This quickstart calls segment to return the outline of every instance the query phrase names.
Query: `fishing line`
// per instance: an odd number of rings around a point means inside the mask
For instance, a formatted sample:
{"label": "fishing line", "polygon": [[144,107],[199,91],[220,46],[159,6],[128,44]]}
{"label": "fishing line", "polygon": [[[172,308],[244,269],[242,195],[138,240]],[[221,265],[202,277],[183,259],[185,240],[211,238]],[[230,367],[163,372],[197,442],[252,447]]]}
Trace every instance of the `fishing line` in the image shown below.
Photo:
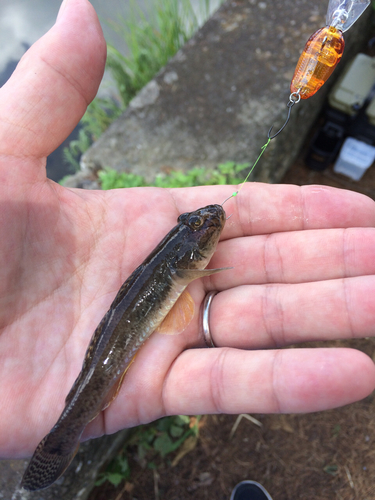
{"label": "fishing line", "polygon": [[268,137],[268,139],[266,143],[261,147],[261,151],[259,155],[253,165],[246,177],[244,181],[241,184],[238,190],[232,194],[233,197],[237,196],[244,185],[247,181],[249,177],[252,172],[263,154],[265,150],[269,144],[272,138],[273,137]]}
{"label": "fishing line", "polygon": [[268,137],[268,139],[266,143],[261,147],[261,151],[259,155],[251,168],[243,182],[241,184],[238,190],[232,193],[232,195],[227,198],[222,204],[223,207],[224,203],[233,197],[237,196],[246,182],[263,154],[270,142],[273,137]]}

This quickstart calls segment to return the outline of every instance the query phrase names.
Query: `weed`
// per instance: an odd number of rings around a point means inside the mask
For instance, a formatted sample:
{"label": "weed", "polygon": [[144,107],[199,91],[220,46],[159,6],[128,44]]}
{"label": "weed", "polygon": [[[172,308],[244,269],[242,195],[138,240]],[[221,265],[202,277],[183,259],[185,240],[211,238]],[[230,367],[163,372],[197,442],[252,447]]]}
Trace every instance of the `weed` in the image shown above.
{"label": "weed", "polygon": [[130,476],[130,469],[127,458],[123,449],[122,452],[117,455],[114,460],[111,461],[107,468],[104,472],[100,473],[94,485],[99,486],[106,481],[108,481],[115,486],[117,486],[124,480],[128,479]]}
{"label": "weed", "polygon": [[116,23],[111,23],[112,28],[123,38],[129,50],[130,56],[124,56],[110,44],[108,48],[107,67],[111,72],[121,96],[123,105],[125,108],[138,91],[145,86],[191,36],[198,27],[197,20],[189,0],[183,0],[182,4],[175,0],[157,0],[154,4],[154,11],[151,15],[150,9],[144,14],[134,0],[130,2],[131,12],[129,20],[122,19]]}
{"label": "weed", "polygon": [[144,177],[132,173],[122,172],[118,172],[112,169],[107,169],[98,173],[101,184],[102,189],[105,190],[121,188],[137,187],[141,187],[146,185]]}
{"label": "weed", "polygon": [[335,476],[337,475],[339,471],[339,467],[337,465],[331,464],[330,465],[326,465],[323,469],[324,472],[330,475]]}
{"label": "weed", "polygon": [[129,479],[131,472],[127,457],[133,449],[137,460],[143,467],[156,468],[155,459],[162,458],[180,448],[183,443],[191,436],[197,437],[199,433],[199,423],[200,417],[190,417],[181,415],[163,418],[149,425],[137,427],[132,431],[125,445],[121,451],[108,466],[106,470],[99,475],[96,484],[98,486],[108,481],[117,487],[123,480]]}
{"label": "weed", "polygon": [[173,171],[169,174],[158,174],[152,183],[148,184],[142,176],[131,173],[121,172],[111,169],[107,169],[99,172],[99,177],[101,184],[103,190],[130,187],[153,186],[165,188],[184,187],[225,184],[237,184],[241,183],[243,179],[238,175],[241,171],[249,167],[249,163],[240,164],[231,161],[218,165],[217,169],[211,169],[204,167],[194,167],[186,172],[178,171]]}

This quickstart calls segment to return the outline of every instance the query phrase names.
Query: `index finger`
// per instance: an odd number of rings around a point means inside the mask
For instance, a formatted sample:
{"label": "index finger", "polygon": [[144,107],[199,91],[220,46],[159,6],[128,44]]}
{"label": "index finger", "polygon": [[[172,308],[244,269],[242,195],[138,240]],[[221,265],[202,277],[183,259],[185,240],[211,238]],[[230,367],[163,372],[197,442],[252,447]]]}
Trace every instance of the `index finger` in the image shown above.
{"label": "index finger", "polygon": [[[311,185],[303,186],[254,183],[246,183],[238,195],[232,199],[227,201],[224,207],[228,215],[233,214],[227,222],[223,232],[222,239],[226,239],[257,234],[267,234],[275,232],[294,231],[306,229],[319,229],[375,226],[375,205],[373,200],[364,195],[351,191],[320,185]],[[205,187],[170,190],[180,213],[193,210],[206,204],[220,203],[238,188],[234,186],[203,186]]]}

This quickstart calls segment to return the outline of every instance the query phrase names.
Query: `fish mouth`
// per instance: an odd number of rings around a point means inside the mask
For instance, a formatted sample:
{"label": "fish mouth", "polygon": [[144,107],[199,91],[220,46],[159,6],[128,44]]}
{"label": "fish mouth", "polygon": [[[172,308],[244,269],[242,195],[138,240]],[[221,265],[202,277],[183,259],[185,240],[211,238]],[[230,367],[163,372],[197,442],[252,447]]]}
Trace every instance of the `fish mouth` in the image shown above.
{"label": "fish mouth", "polygon": [[221,205],[216,204],[214,205],[209,205],[198,210],[197,212],[200,212],[200,215],[205,218],[208,226],[223,227],[225,223],[226,219],[226,215],[224,210]]}

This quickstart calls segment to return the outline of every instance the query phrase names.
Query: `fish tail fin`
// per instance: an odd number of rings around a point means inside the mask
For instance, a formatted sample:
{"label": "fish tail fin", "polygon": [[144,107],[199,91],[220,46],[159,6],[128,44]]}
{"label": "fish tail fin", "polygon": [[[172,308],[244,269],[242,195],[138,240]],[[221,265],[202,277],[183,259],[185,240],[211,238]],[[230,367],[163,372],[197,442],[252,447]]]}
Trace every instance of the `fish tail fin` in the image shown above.
{"label": "fish tail fin", "polygon": [[32,491],[43,489],[48,487],[54,483],[65,471],[73,459],[77,452],[79,447],[79,441],[72,451],[64,449],[67,444],[57,445],[52,443],[50,438],[52,433],[49,433],[38,445],[23,476],[20,486],[27,490]]}

